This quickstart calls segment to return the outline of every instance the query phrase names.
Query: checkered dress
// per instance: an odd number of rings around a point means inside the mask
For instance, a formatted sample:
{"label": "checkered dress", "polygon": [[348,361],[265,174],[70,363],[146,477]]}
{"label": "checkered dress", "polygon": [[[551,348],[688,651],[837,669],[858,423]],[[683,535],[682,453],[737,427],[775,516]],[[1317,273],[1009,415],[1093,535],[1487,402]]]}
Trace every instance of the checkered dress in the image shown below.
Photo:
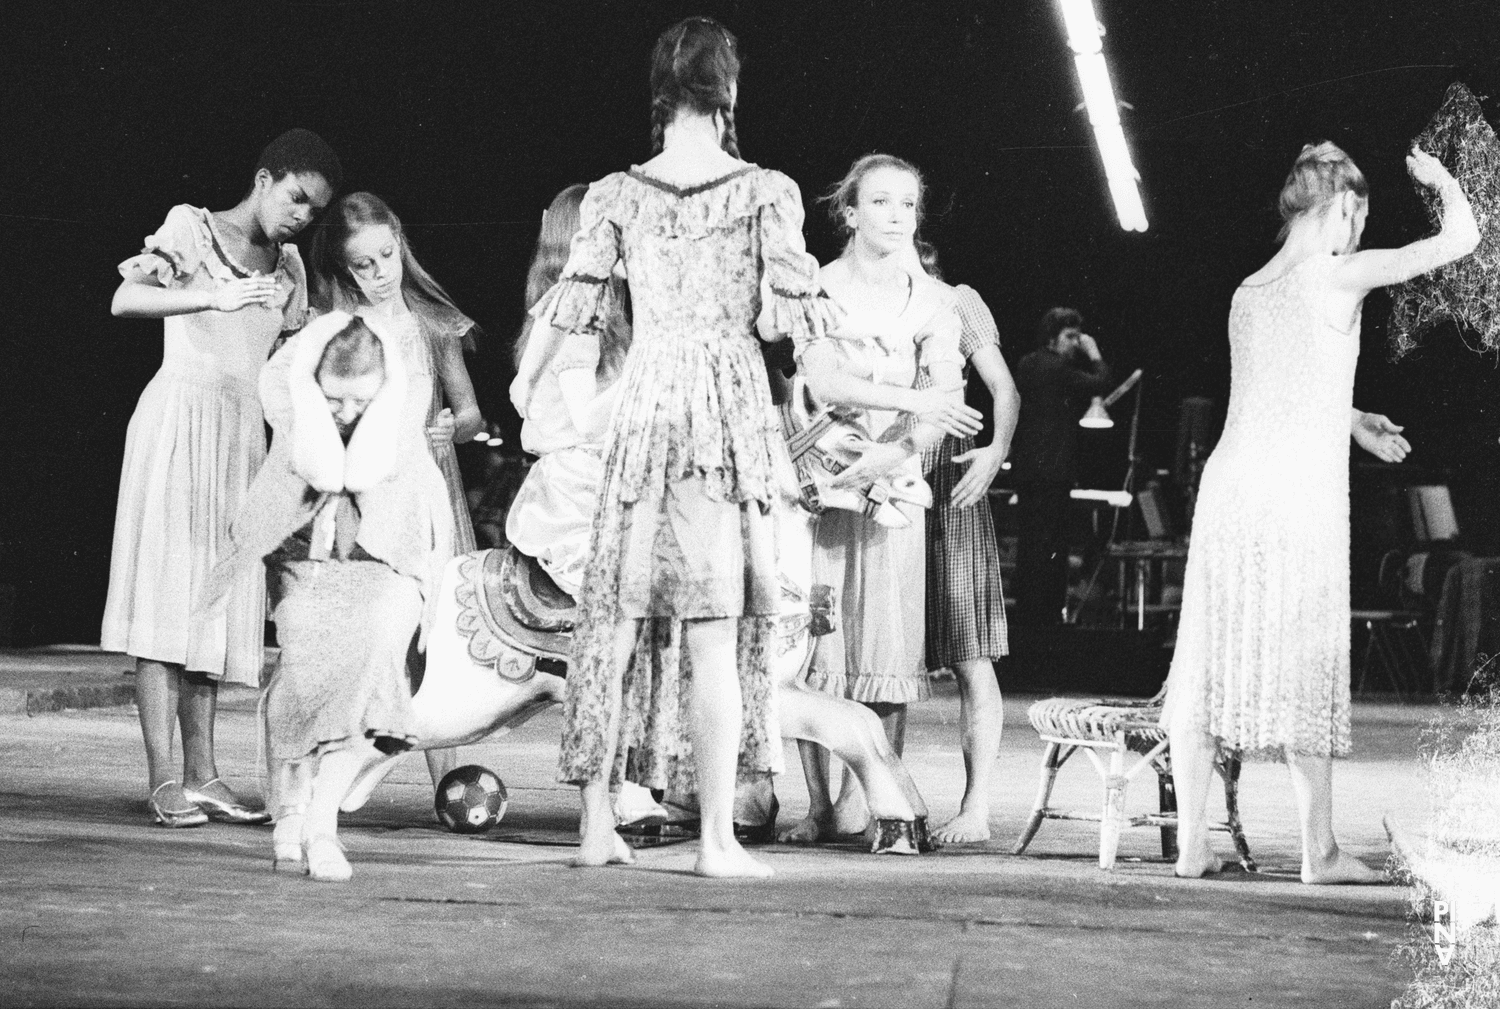
{"label": "checkered dress", "polygon": [[[965,468],[951,460],[976,446],[972,437],[959,439],[949,436],[922,459],[934,492],[934,503],[928,517],[926,629],[926,660],[929,670],[952,667],[958,662],[986,658],[993,659],[1008,654],[1007,626],[993,518],[987,495],[971,508],[955,509],[947,503]],[[990,312],[974,289],[964,285],[956,287],[958,313],[964,325],[960,346],[966,360],[983,346],[999,346],[998,330]]]}

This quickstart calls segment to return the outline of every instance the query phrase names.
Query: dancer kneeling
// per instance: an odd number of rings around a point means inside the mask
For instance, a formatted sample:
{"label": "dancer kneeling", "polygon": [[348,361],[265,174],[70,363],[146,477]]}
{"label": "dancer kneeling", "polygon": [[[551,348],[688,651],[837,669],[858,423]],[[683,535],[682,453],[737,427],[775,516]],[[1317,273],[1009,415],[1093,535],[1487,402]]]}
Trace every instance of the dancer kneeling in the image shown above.
{"label": "dancer kneeling", "polygon": [[261,395],[274,435],[271,453],[233,530],[234,548],[214,578],[264,557],[281,652],[266,693],[266,720],[275,807],[274,863],[277,869],[300,868],[319,881],[346,880],[352,872],[336,836],[338,806],[376,749],[389,754],[410,748],[416,740],[404,659],[422,621],[424,589],[434,581],[451,537],[444,480],[428,452],[420,411],[409,410],[408,377],[397,343],[378,321],[332,311],[290,339],[261,373]]}
{"label": "dancer kneeling", "polygon": [[1224,433],[1203,471],[1186,573],[1181,620],[1162,721],[1169,734],[1180,816],[1178,876],[1198,877],[1222,866],[1210,845],[1205,808],[1216,742],[1244,752],[1285,758],[1301,824],[1303,883],[1374,883],[1380,875],[1340,850],[1332,831],[1332,758],[1350,751],[1349,439],[1385,462],[1400,462],[1411,448],[1389,419],[1352,408],[1362,302],[1370,290],[1411,278],[1468,254],[1479,241],[1473,214],[1459,186],[1435,159],[1414,149],[1407,163],[1413,178],[1441,194],[1444,216],[1441,233],[1400,249],[1356,251],[1366,218],[1368,189],[1363,175],[1341,149],[1327,142],[1304,147],[1283,187],[1279,204],[1286,223],[1281,250],[1235,292],[1230,312],[1231,392]]}

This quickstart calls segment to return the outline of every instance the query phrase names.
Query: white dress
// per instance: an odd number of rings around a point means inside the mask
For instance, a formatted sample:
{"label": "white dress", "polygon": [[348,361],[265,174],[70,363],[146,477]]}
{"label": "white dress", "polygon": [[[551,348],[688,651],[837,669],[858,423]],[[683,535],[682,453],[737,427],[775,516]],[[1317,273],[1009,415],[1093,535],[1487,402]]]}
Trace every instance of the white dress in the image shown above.
{"label": "white dress", "polygon": [[1242,285],[1234,296],[1229,321],[1232,384],[1224,434],[1204,468],[1188,559],[1178,640],[1169,678],[1164,726],[1184,704],[1200,729],[1249,755],[1344,755],[1350,750],[1349,452],[1354,376],[1359,347],[1359,319],[1330,319],[1327,307],[1328,276],[1336,257],[1315,255],[1268,282]]}
{"label": "white dress", "polygon": [[[569,333],[553,361],[539,375],[526,409],[521,435],[523,448],[537,457],[508,512],[505,537],[523,553],[536,559],[562,590],[577,597],[589,558],[589,539],[595,506],[604,474],[604,430],[585,432],[578,429],[563,398],[559,377],[565,371],[584,369],[593,374],[599,359],[599,335],[592,333]],[[617,382],[598,395],[613,401],[620,389]]]}
{"label": "white dress", "polygon": [[[252,306],[230,313],[207,311],[164,318],[164,363],[142,393],[128,427],[114,533],[109,585],[101,638],[102,648],[140,658],[184,665],[187,669],[236,683],[258,685],[262,670],[265,609],[264,574],[258,565],[243,574],[216,620],[194,624],[189,618],[194,600],[213,566],[243,496],[266,454],[265,431],[256,378],[279,334],[302,326],[307,312],[306,273],[295,245],[283,244],[276,269],[275,307]],[[151,278],[170,289],[207,290],[226,281],[254,275],[229,256],[208,211],[181,204],[171,210],[160,229],[146,239],[144,251],[119,265],[124,278]]]}

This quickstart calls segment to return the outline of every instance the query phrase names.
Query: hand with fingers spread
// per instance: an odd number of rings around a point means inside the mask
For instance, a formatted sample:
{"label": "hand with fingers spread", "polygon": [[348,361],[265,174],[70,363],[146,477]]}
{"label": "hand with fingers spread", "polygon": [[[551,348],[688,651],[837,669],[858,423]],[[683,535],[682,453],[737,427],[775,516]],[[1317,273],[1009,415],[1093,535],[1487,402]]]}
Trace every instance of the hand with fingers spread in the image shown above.
{"label": "hand with fingers spread", "polygon": [[830,482],[831,487],[860,489],[889,474],[914,454],[915,450],[908,437],[899,442],[884,442],[862,441],[858,446],[861,450],[860,457]]}
{"label": "hand with fingers spread", "polygon": [[963,383],[948,386],[909,390],[910,405],[907,411],[915,415],[917,419],[940,428],[947,434],[956,437],[963,437],[975,434],[981,430],[983,415],[977,410],[965,404],[962,398]]}
{"label": "hand with fingers spread", "polygon": [[952,457],[953,464],[967,464],[967,469],[954,486],[950,495],[949,504],[955,508],[969,508],[979,503],[988,491],[1003,463],[1003,455],[994,445],[972,448],[971,450]]}
{"label": "hand with fingers spread", "polygon": [[221,312],[234,312],[252,305],[269,308],[274,307],[277,283],[275,277],[251,276],[217,284],[210,293],[208,309]]}
{"label": "hand with fingers spread", "polygon": [[1353,424],[1352,435],[1356,443],[1365,450],[1385,462],[1401,463],[1411,451],[1411,444],[1400,434],[1404,429],[1383,415],[1359,412]]}

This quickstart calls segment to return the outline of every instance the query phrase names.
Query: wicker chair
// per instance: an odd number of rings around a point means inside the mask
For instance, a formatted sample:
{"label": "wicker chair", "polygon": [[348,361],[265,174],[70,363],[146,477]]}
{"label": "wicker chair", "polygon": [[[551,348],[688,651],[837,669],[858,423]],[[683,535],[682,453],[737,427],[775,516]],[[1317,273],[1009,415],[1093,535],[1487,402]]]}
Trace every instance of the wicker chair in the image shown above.
{"label": "wicker chair", "polygon": [[[1127,825],[1160,828],[1164,858],[1176,859],[1176,801],[1166,732],[1159,724],[1166,687],[1150,700],[1054,698],[1033,703],[1028,711],[1029,720],[1046,744],[1042,762],[1040,787],[1030,821],[1013,852],[1023,854],[1045,818],[1096,821],[1100,823],[1099,868],[1113,869],[1121,831]],[[1059,768],[1079,749],[1088,757],[1105,785],[1102,815],[1061,811],[1048,805]],[[1224,781],[1228,822],[1212,828],[1230,832],[1242,866],[1248,871],[1257,871],[1239,820],[1237,793],[1240,764],[1239,752],[1218,750],[1214,767]],[[1129,781],[1150,767],[1157,772],[1161,813],[1125,816],[1125,794]],[[1126,770],[1126,752],[1140,754],[1140,758]],[[1100,751],[1108,755],[1108,765]]]}

